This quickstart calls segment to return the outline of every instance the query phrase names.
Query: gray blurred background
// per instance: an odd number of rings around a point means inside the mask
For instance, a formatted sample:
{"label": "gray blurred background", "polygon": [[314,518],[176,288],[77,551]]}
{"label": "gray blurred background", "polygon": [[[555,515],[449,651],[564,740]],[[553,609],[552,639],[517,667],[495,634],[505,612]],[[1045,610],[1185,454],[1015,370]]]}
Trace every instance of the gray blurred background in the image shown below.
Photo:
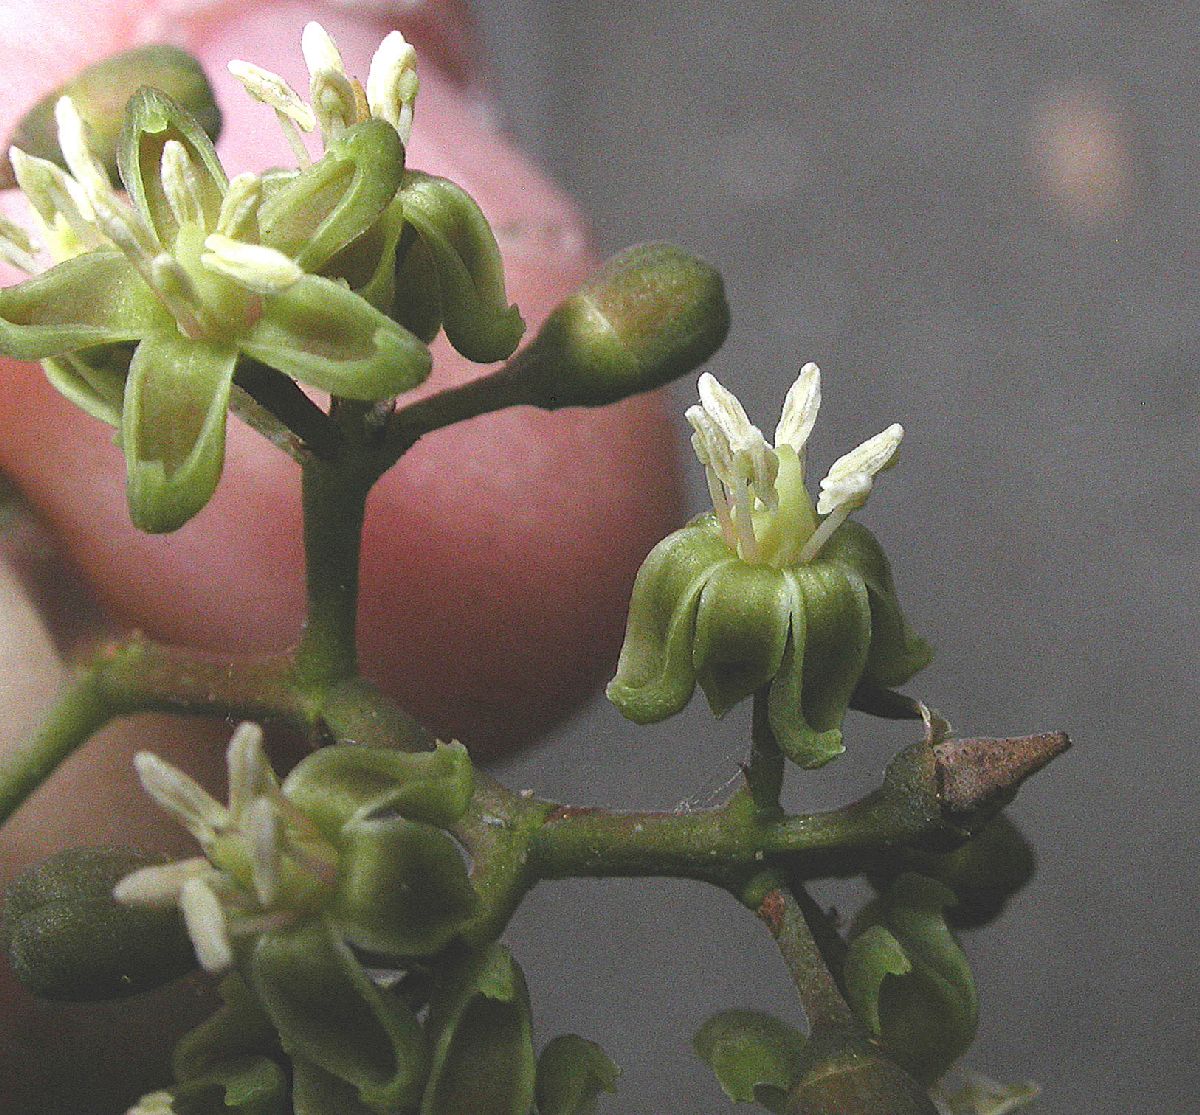
{"label": "gray blurred background", "polygon": [[[969,736],[1066,728],[1077,747],[1026,788],[1011,812],[1039,849],[1039,875],[998,922],[967,939],[984,1002],[980,1037],[968,1064],[1000,1079],[1041,1081],[1045,1115],[1187,1115],[1198,1110],[1196,679],[1200,306],[1200,3],[788,3],[778,0],[483,1],[479,6],[509,125],[589,210],[605,251],[646,238],[673,238],[723,269],[735,317],[729,342],[711,367],[768,431],[799,364],[813,358],[824,368],[826,404],[811,447],[816,470],[895,419],[909,431],[900,468],[884,477],[862,518],[889,547],[910,619],[939,649],[934,665],[911,687]],[[760,927],[729,900],[684,883],[559,883],[525,906],[512,935],[531,977],[542,1035],[569,1029],[601,1039],[625,1071],[620,1098],[606,1109],[634,1115],[725,1110],[718,1088],[690,1053],[690,1035],[712,1011],[754,1005],[799,1021],[781,966]],[[505,778],[549,795],[651,808],[704,797],[734,775],[749,727],[745,709],[716,725],[698,700],[676,722],[637,732],[599,698],[548,746],[503,765]],[[828,769],[792,779],[795,808],[833,807],[874,785],[887,759],[914,731],[857,717],[847,726],[848,756]],[[841,883],[820,890],[822,899],[852,909],[858,892]],[[699,467],[690,469],[693,511],[706,505]]]}

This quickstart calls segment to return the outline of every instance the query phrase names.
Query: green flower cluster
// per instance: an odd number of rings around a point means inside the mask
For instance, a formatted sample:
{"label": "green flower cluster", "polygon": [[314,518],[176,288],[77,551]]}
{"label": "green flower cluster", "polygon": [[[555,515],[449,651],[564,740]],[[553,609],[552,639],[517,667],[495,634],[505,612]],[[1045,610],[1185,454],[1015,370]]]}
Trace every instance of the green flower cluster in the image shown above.
{"label": "green flower cluster", "polygon": [[[427,344],[441,329],[466,357],[484,363],[511,356],[524,330],[520,315],[506,300],[499,250],[489,225],[472,198],[448,181],[405,168],[405,150],[417,88],[412,48],[394,31],[375,54],[366,92],[347,76],[336,47],[318,24],[309,24],[303,42],[311,74],[312,109],[279,77],[244,62],[230,66],[252,94],[274,107],[297,151],[298,168],[227,178],[210,139],[193,116],[163,92],[144,87],[129,102],[117,148],[117,164],[129,201],[119,197],[94,149],[98,146],[70,96],[56,102],[57,140],[69,173],[51,161],[12,149],[12,164],[55,265],[39,272],[36,244],[26,231],[6,220],[0,230],[0,253],[31,271],[30,280],[0,292],[0,353],[41,361],[53,386],[89,413],[117,427],[127,463],[129,503],[134,524],[147,531],[174,531],[207,504],[222,473],[227,412],[243,373],[282,377],[332,395],[363,402],[388,400],[424,381],[432,366]],[[321,125],[323,155],[312,163],[297,132]]]}
{"label": "green flower cluster", "polygon": [[856,689],[900,686],[928,663],[932,652],[909,628],[899,608],[888,560],[872,534],[846,517],[865,502],[877,474],[893,465],[904,430],[895,424],[837,461],[825,477],[815,509],[805,489],[805,447],[820,405],[820,372],[809,363],[788,393],[773,448],[749,421],[738,400],[707,373],[700,377],[701,404],[687,411],[695,432],[692,442],[707,475],[714,508],[664,540],[649,554],[635,581],[625,641],[608,697],[627,718],[639,723],[657,722],[683,709],[698,682],[718,717],[749,695],[767,689],[770,727],[784,755],[804,767],[819,767],[843,751],[841,723]]}

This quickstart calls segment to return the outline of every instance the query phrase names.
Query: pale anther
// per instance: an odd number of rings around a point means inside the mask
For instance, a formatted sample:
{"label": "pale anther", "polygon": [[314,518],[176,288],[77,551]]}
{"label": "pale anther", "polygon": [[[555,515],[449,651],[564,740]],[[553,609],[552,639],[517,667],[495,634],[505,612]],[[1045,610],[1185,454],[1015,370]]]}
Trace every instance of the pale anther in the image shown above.
{"label": "pale anther", "polygon": [[869,482],[866,491],[859,494],[862,486],[858,475],[865,474],[871,482],[874,477],[894,464],[904,433],[902,425],[895,423],[837,460],[821,483],[821,493],[817,506],[818,513],[827,514],[844,505],[847,499],[858,500],[850,509],[854,510],[861,505],[870,489]]}
{"label": "pale anther", "polygon": [[152,799],[164,809],[174,814],[201,843],[209,840],[228,823],[227,810],[189,776],[151,752],[138,752],[134,758],[135,768],[142,786]]}
{"label": "pale anther", "polygon": [[168,908],[177,905],[182,887],[189,879],[212,874],[214,869],[205,857],[194,857],[186,860],[139,869],[123,877],[114,887],[113,896],[116,901],[124,904]]}
{"label": "pale anther", "polygon": [[250,722],[244,722],[237,727],[228,746],[226,755],[229,791],[228,811],[234,825],[238,824],[254,800],[262,795],[270,795],[278,785],[263,745],[262,727]]}
{"label": "pale anther", "polygon": [[93,247],[100,247],[105,240],[95,223],[95,214],[91,202],[79,184],[59,167],[47,160],[28,155],[17,147],[9,149],[10,162],[19,186],[31,204],[43,228],[48,247],[56,259],[69,258]]}
{"label": "pale anther", "polygon": [[60,150],[71,173],[90,197],[112,192],[112,186],[106,170],[93,154],[88,143],[88,129],[70,96],[62,96],[56,103],[55,112]]}
{"label": "pale anther", "polygon": [[279,251],[262,245],[245,243],[220,234],[209,234],[204,243],[205,251],[199,259],[206,268],[230,278],[251,291],[261,294],[273,294],[289,288],[304,276],[304,271],[291,258]]}
{"label": "pale anther", "polygon": [[194,162],[184,146],[176,140],[168,140],[164,146],[161,158],[160,180],[168,204],[177,223],[181,225],[188,223],[204,226],[205,218],[201,183]]}
{"label": "pale anther", "polygon": [[232,179],[223,198],[217,222],[217,232],[233,239],[252,240],[258,237],[257,213],[262,193],[261,177],[251,172],[242,172]]}
{"label": "pale anther", "polygon": [[403,142],[407,144],[411,136],[415,100],[418,92],[419,82],[416,70],[416,52],[398,31],[391,31],[383,40],[372,58],[367,81],[366,92],[370,112],[373,117],[385,120],[395,128]]}
{"label": "pale anther", "polygon": [[302,100],[298,94],[283,77],[249,62],[234,60],[228,63],[228,70],[239,81],[250,96],[287,117],[305,132],[312,132],[318,124],[312,108]]}
{"label": "pale anther", "polygon": [[35,274],[38,270],[36,256],[38,247],[26,229],[0,214],[0,258],[29,275]]}
{"label": "pale anther", "polygon": [[310,96],[315,113],[326,141],[336,138],[346,128],[358,121],[358,102],[353,84],[347,76],[340,53],[333,40],[319,23],[312,21],[305,26],[302,36],[302,49],[310,75]]}
{"label": "pale anther", "polygon": [[193,878],[184,883],[180,892],[180,908],[199,963],[209,973],[218,973],[230,967],[234,959],[224,912],[215,893],[204,879]]}
{"label": "pale anther", "polygon": [[805,364],[786,395],[780,419],[775,432],[775,446],[789,445],[803,461],[805,448],[816,420],[821,403],[820,380],[820,371],[816,363]]}
{"label": "pale anther", "polygon": [[262,906],[269,906],[274,900],[278,891],[282,848],[282,841],[279,820],[271,801],[264,797],[259,797],[252,802],[247,812],[244,827],[249,842],[253,885],[257,899]]}

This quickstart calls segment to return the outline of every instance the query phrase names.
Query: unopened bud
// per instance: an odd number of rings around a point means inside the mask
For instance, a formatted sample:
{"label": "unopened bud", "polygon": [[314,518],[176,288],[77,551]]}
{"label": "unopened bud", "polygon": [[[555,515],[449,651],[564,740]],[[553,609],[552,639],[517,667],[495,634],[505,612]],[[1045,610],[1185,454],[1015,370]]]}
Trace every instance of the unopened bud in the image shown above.
{"label": "unopened bud", "polygon": [[[142,85],[157,88],[188,109],[214,141],[221,128],[221,117],[211,87],[197,59],[177,47],[159,44],[135,48],[112,56],[86,68],[36,103],[24,116],[8,142],[26,152],[65,167],[59,144],[54,108],[61,97],[69,95],[90,130],[89,147],[114,181],[117,174],[116,148],[128,100]],[[0,167],[0,189],[16,184],[9,164]]]}
{"label": "unopened bud", "polygon": [[118,998],[146,991],[181,976],[195,967],[195,956],[177,909],[119,903],[112,895],[115,884],[130,873],[160,861],[123,848],[80,848],[63,852],[21,874],[7,889],[2,936],[3,944],[16,975],[31,992],[43,998],[78,1001]]}
{"label": "unopened bud", "polygon": [[635,246],[612,257],[597,274],[553,311],[535,338],[511,365],[514,375],[527,383],[530,403],[550,409],[568,406],[601,406],[659,387],[697,367],[713,355],[729,331],[729,313],[721,277],[711,266],[670,243]]}

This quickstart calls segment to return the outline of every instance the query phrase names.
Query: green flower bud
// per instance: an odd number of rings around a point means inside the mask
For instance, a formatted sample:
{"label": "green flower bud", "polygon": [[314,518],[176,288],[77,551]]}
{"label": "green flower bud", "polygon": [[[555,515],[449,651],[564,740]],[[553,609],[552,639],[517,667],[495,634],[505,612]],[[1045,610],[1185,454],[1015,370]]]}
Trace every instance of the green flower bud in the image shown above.
{"label": "green flower bud", "polygon": [[428,1027],[434,1042],[430,1075],[420,1110],[422,1115],[527,1115],[534,1099],[536,1065],[531,1036],[528,991],[520,968],[502,945],[493,944],[444,968],[431,1003]]}
{"label": "green flower bud", "polygon": [[843,969],[847,998],[858,1017],[908,1072],[927,1086],[936,1080],[964,1053],[974,1039],[978,1021],[978,997],[966,958],[946,923],[943,909],[954,902],[954,894],[940,883],[916,874],[903,874],[892,884],[885,896],[867,909],[856,924],[857,932],[849,946]]}
{"label": "green flower bud", "polygon": [[529,402],[539,407],[604,406],[634,394],[655,389],[694,369],[711,357],[724,341],[730,323],[721,276],[706,263],[671,244],[636,245],[613,256],[600,271],[552,312],[534,339],[511,364],[514,382],[521,385]]}
{"label": "green flower bud", "polygon": [[600,1092],[615,1093],[620,1071],[599,1045],[573,1034],[557,1036],[547,1044],[538,1058],[536,1074],[536,1095],[538,1115],[595,1115]]}
{"label": "green flower bud", "polygon": [[84,848],[65,851],[24,872],[10,884],[6,892],[2,936],[4,949],[18,978],[35,994],[49,999],[82,1000],[121,998],[155,988],[194,969],[196,961],[181,917],[175,908],[129,907],[113,899],[113,887],[127,873],[162,861],[130,850],[114,848]]}
{"label": "green flower bud", "polygon": [[714,1072],[725,1094],[736,1103],[757,1103],[771,1112],[784,1112],[789,1091],[802,1075],[806,1040],[796,1029],[765,1013],[730,1009],[707,1020],[694,1037],[693,1046],[697,1054]]}
{"label": "green flower bud", "polygon": [[[24,115],[8,144],[65,167],[59,143],[54,107],[63,95],[71,97],[91,131],[91,150],[113,180],[117,174],[117,144],[125,119],[126,102],[142,87],[149,86],[161,91],[186,108],[206,134],[215,141],[221,128],[221,116],[211,87],[199,62],[185,51],[169,45],[157,44],[129,49],[87,67],[62,86],[41,99]],[[0,173],[0,189],[16,185],[7,164]]]}
{"label": "green flower bud", "polygon": [[607,695],[624,715],[638,723],[656,722],[683,709],[698,682],[718,717],[750,694],[766,690],[770,727],[784,754],[803,767],[818,767],[842,752],[841,724],[855,690],[864,685],[883,689],[904,682],[928,662],[931,650],[910,631],[899,609],[888,561],[872,534],[845,517],[865,500],[875,475],[892,464],[902,431],[894,426],[841,459],[822,483],[822,494],[815,511],[804,488],[804,447],[819,405],[819,372],[808,364],[789,394],[772,449],[748,419],[736,399],[707,374],[700,378],[703,405],[687,412],[697,434],[692,441],[707,472],[715,509],[661,542],[648,556],[635,582],[624,646]]}
{"label": "green flower bud", "polygon": [[936,1115],[938,1111],[925,1089],[899,1066],[868,1041],[847,1041],[843,1035],[829,1041],[826,1035],[816,1034],[810,1041],[805,1054],[805,1067],[799,1080],[791,1089],[783,1106],[777,1109],[784,1115]]}

